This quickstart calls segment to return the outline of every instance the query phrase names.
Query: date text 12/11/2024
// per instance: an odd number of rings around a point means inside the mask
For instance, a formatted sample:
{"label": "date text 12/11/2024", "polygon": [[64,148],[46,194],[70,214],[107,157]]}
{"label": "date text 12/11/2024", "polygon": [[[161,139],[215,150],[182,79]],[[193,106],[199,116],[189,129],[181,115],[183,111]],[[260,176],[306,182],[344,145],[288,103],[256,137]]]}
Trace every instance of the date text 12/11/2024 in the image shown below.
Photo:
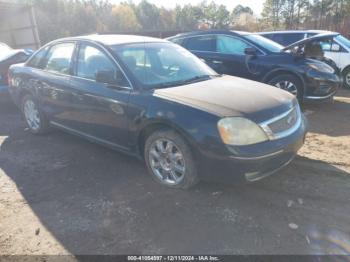
{"label": "date text 12/11/2024", "polygon": [[209,256],[204,255],[200,256],[128,256],[127,259],[129,261],[220,261],[218,257],[214,256]]}

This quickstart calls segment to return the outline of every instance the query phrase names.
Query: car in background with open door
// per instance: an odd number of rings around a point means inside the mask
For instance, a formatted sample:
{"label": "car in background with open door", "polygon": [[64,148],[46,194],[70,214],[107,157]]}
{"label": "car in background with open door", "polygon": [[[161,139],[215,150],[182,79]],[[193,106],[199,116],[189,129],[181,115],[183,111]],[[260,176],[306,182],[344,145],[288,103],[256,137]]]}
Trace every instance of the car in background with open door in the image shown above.
{"label": "car in background with open door", "polygon": [[325,40],[326,41],[320,41],[321,46],[324,52],[325,57],[332,60],[337,66],[342,73],[344,80],[344,85],[346,88],[350,88],[350,40],[341,34],[328,31],[314,30],[299,30],[297,31],[286,31],[266,32],[262,32],[258,33],[258,34],[285,46],[289,46],[304,39],[316,36],[316,35],[333,33],[337,35],[334,38]]}
{"label": "car in background with open door", "polygon": [[294,52],[294,50],[286,50],[282,45],[254,33],[223,30],[207,30],[181,34],[167,39],[181,45],[189,50],[203,60],[218,73],[236,76],[245,78],[269,84],[290,92],[296,96],[300,101],[307,100],[321,100],[331,98],[336,92],[338,88],[342,83],[342,79],[337,74],[335,69],[321,61],[307,57],[302,54]]}

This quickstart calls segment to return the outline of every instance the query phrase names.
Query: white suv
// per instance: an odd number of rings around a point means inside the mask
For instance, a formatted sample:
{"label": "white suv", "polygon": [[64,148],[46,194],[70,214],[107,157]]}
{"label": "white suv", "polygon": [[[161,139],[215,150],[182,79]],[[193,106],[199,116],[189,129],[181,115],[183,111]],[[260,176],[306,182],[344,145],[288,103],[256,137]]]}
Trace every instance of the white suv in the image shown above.
{"label": "white suv", "polygon": [[[324,52],[324,56],[334,61],[343,74],[344,79],[344,83],[347,88],[350,88],[350,40],[340,34],[334,38],[333,41],[326,41],[320,43]],[[325,33],[333,33],[329,31],[313,30],[306,30],[304,31],[298,30],[296,31],[284,31],[268,32],[264,32],[258,33],[261,35],[285,46],[287,46],[306,38]]]}

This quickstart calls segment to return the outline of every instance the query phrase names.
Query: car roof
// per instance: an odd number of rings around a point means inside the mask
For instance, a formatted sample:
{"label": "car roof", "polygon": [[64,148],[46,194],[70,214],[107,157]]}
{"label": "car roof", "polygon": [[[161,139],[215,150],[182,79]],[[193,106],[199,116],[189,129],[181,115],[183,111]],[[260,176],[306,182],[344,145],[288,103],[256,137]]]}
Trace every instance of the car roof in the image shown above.
{"label": "car roof", "polygon": [[241,36],[251,34],[251,33],[243,31],[222,30],[198,30],[200,31],[195,31],[178,34],[174,36],[167,38],[168,39],[183,38],[200,35],[204,35],[219,34],[227,34],[237,36]]}
{"label": "car roof", "polygon": [[328,33],[337,33],[335,32],[324,30],[283,30],[279,31],[275,31],[261,32],[256,33],[261,35],[268,34],[278,34],[295,33],[315,33],[319,34]]}
{"label": "car roof", "polygon": [[54,41],[52,42],[63,41],[91,41],[100,43],[108,46],[117,45],[136,43],[140,43],[163,42],[169,42],[167,41],[162,39],[150,37],[134,35],[130,35],[108,34],[92,34],[94,35],[81,36],[71,37],[60,39]]}

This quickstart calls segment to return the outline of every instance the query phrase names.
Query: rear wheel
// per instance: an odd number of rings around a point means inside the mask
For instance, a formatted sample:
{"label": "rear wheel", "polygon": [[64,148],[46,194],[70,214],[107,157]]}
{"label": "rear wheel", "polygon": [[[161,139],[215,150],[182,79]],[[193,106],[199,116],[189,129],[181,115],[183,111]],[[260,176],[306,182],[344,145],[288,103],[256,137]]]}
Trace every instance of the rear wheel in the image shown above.
{"label": "rear wheel", "polygon": [[49,127],[48,121],[40,110],[40,109],[35,99],[30,95],[25,95],[22,100],[22,110],[23,116],[28,127],[31,133],[36,134],[42,134],[47,132]]}
{"label": "rear wheel", "polygon": [[348,68],[344,70],[343,74],[344,80],[344,87],[348,89],[350,89],[350,67],[348,67]]}
{"label": "rear wheel", "polygon": [[293,75],[287,74],[282,74],[284,75],[277,76],[272,78],[268,83],[268,84],[272,85],[289,92],[294,95],[296,96],[300,103],[303,99],[303,87],[301,82],[299,78]]}
{"label": "rear wheel", "polygon": [[144,154],[146,163],[149,171],[152,176],[157,182],[169,187],[187,189],[198,183],[197,169],[190,148],[184,139],[177,133],[171,130],[159,130],[150,135],[147,139],[145,145],[145,150]]}

